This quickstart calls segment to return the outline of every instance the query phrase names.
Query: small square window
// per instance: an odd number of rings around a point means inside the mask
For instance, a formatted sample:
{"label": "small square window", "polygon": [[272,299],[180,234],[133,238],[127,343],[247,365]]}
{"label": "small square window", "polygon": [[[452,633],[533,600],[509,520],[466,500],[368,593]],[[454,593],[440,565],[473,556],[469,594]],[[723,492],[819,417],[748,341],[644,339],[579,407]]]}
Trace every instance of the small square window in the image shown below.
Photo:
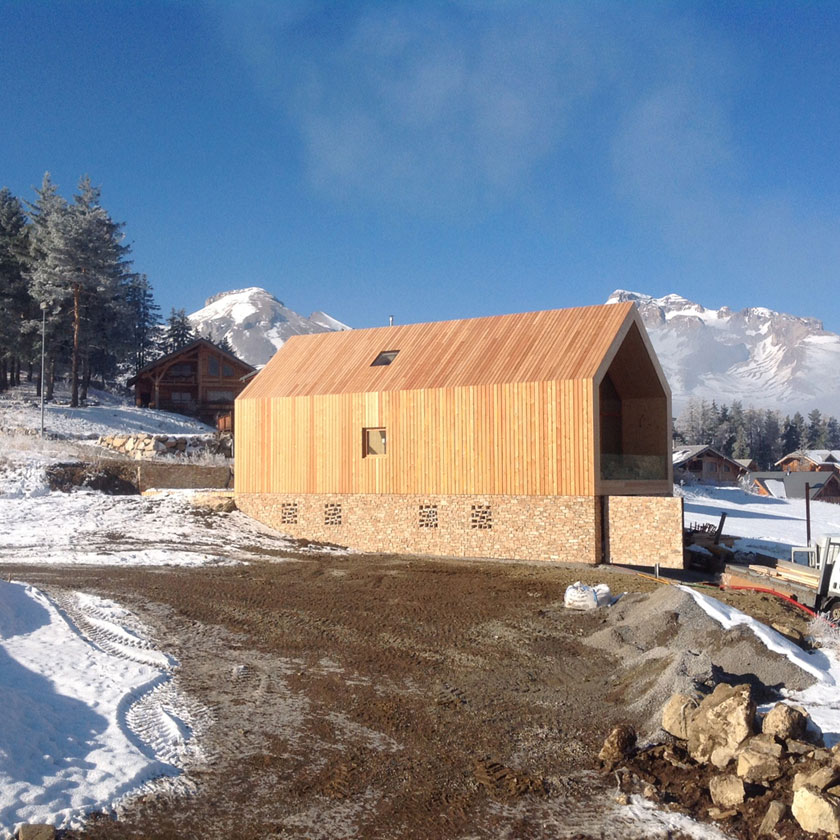
{"label": "small square window", "polygon": [[386,428],[363,428],[363,457],[378,456],[385,455],[387,451],[387,447]]}
{"label": "small square window", "polygon": [[222,373],[223,377],[233,377],[235,374],[233,366],[227,363],[222,362]]}
{"label": "small square window", "polygon": [[390,365],[398,354],[399,350],[390,350],[388,351],[382,351],[374,360],[370,366],[383,366]]}

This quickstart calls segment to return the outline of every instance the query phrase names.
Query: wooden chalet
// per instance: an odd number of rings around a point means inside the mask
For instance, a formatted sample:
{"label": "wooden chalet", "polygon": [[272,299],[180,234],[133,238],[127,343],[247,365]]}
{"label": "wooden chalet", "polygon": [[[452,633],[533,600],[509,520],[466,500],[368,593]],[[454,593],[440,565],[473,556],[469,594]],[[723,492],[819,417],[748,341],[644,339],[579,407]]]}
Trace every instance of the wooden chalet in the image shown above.
{"label": "wooden chalet", "polygon": [[835,472],[840,473],[840,450],[800,450],[786,455],[775,464],[780,470],[792,472],[808,471],[823,472]]}
{"label": "wooden chalet", "polygon": [[749,464],[755,465],[753,461],[740,462],[723,454],[708,445],[682,446],[675,449],[672,456],[675,480],[679,481],[687,479],[710,485],[736,485],[747,473]]}
{"label": "wooden chalet", "polygon": [[181,349],[156,360],[145,366],[127,384],[134,387],[136,405],[170,411],[195,417],[222,430],[232,430],[235,399],[245,386],[243,378],[256,369],[205,339],[197,339]]}
{"label": "wooden chalet", "polygon": [[822,501],[840,504],[840,476],[835,472],[797,471],[790,472],[776,471],[751,473],[751,488],[756,494],[782,499],[804,499],[806,495],[806,483],[809,499],[816,501]]}
{"label": "wooden chalet", "polygon": [[[377,550],[492,557],[533,557],[597,562],[608,557],[629,563],[643,554],[648,560],[681,565],[681,504],[672,495],[670,392],[640,318],[632,303],[291,337],[236,400],[236,491],[239,508],[291,534]],[[645,537],[645,522],[668,532]]]}

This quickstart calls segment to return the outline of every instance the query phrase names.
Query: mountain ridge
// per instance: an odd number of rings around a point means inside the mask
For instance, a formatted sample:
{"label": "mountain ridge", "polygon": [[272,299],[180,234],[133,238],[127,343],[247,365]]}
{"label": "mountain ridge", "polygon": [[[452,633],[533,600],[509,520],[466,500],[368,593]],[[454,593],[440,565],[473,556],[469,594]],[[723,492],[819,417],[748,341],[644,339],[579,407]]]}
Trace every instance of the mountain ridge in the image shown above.
{"label": "mountain ridge", "polygon": [[[840,416],[840,335],[827,331],[819,319],[791,315],[759,306],[736,310],[725,306],[712,310],[675,293],[656,298],[644,293],[618,289],[607,298],[608,304],[632,300],[637,306],[672,390],[674,415],[678,415],[691,397],[730,404],[738,399],[745,407],[779,409],[783,414],[806,413],[817,407],[822,413]],[[236,354],[256,367],[266,363],[291,335],[350,329],[346,324],[319,310],[307,317],[297,314],[264,288],[252,287],[217,293],[207,299],[204,307],[189,316],[195,329],[217,341],[226,338]]]}
{"label": "mountain ridge", "polygon": [[299,315],[268,291],[259,287],[248,287],[215,294],[206,299],[204,307],[188,316],[194,328],[200,334],[205,335],[216,341],[227,340],[237,356],[257,367],[265,364],[290,336],[351,329],[347,325],[321,311],[313,312],[309,318]]}
{"label": "mountain ridge", "polygon": [[658,298],[642,293],[618,289],[611,294],[606,303],[635,301],[672,390],[675,415],[679,412],[691,397],[726,403],[740,401],[746,406],[777,409],[786,415],[818,408],[824,413],[840,415],[840,335],[827,331],[819,319],[792,315],[761,307],[709,309],[675,293]]}

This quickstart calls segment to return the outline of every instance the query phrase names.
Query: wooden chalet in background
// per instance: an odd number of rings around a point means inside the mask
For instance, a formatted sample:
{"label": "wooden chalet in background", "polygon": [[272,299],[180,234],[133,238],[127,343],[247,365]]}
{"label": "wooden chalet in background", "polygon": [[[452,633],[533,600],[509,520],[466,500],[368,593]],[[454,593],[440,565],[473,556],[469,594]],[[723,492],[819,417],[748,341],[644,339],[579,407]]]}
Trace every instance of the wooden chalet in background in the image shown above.
{"label": "wooden chalet in background", "polygon": [[786,455],[774,465],[784,471],[797,472],[801,471],[834,472],[840,473],[840,450],[800,450]]}
{"label": "wooden chalet in background", "polygon": [[195,417],[222,430],[232,430],[235,399],[245,386],[244,377],[256,369],[205,339],[197,339],[181,349],[156,360],[145,366],[127,384],[134,387],[136,406],[156,408]]}
{"label": "wooden chalet in background", "polygon": [[749,472],[749,464],[755,465],[753,461],[740,462],[723,454],[708,445],[695,445],[676,448],[672,455],[675,480],[679,481],[689,477],[699,482],[717,485],[734,485]]}
{"label": "wooden chalet in background", "polygon": [[291,337],[236,400],[237,504],[246,512],[292,535],[350,545],[365,550],[487,557],[510,557],[682,565],[682,501],[672,497],[670,391],[634,305],[619,304]]}
{"label": "wooden chalet in background", "polygon": [[752,473],[750,477],[752,490],[760,495],[783,499],[804,499],[806,495],[806,483],[808,486],[808,495],[811,500],[828,502],[840,504],[840,477],[837,473],[824,471],[819,472],[803,470],[790,472],[772,471]]}

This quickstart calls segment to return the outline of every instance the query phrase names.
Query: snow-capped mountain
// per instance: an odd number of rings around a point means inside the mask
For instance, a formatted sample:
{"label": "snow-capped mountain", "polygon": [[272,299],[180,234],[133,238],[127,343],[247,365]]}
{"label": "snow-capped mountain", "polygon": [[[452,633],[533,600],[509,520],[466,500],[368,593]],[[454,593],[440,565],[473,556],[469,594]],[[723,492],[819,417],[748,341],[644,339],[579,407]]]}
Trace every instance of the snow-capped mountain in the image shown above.
{"label": "snow-capped mountain", "polygon": [[226,337],[237,356],[255,366],[264,365],[290,336],[330,331],[349,330],[348,326],[320,311],[315,311],[308,319],[288,308],[268,291],[256,286],[244,289],[224,292],[207,299],[204,307],[188,317],[199,334],[218,342]]}
{"label": "snow-capped mountain", "polygon": [[794,316],[759,307],[733,311],[728,308],[710,309],[674,294],[659,298],[617,289],[606,302],[635,301],[672,389],[675,415],[691,396],[728,404],[739,399],[745,406],[777,409],[785,414],[818,408],[825,414],[840,415],[840,335],[826,331],[820,320]]}

